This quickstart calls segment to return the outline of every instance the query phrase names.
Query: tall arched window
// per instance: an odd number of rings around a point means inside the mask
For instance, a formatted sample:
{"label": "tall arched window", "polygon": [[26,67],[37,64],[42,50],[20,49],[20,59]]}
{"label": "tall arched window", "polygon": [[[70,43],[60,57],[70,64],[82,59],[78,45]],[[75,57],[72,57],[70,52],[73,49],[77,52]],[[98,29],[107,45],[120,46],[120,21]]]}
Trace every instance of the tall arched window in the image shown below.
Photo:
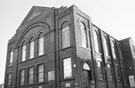
{"label": "tall arched window", "polygon": [[13,63],[13,49],[11,49],[9,55],[9,65],[10,67]]}
{"label": "tall arched window", "polygon": [[115,49],[115,45],[113,41],[111,41],[112,49],[112,54],[114,59],[116,59],[116,54]]}
{"label": "tall arched window", "polygon": [[82,22],[81,21],[80,26],[81,38],[81,44],[83,47],[87,47],[87,36],[86,25]]}
{"label": "tall arched window", "polygon": [[29,42],[30,46],[29,58],[31,59],[34,58],[34,40],[33,36],[30,40],[30,44]]}
{"label": "tall arched window", "polygon": [[69,21],[68,23],[67,21],[63,23],[62,26],[62,39],[61,37],[62,41],[62,48],[66,48],[70,46],[70,32]]}
{"label": "tall arched window", "polygon": [[104,45],[105,55],[108,56],[109,56],[108,46],[107,39],[104,35],[103,39]]}
{"label": "tall arched window", "polygon": [[39,39],[38,44],[39,44],[38,47],[38,54],[39,56],[44,54],[44,34],[42,33],[40,33],[39,37],[38,41]]}
{"label": "tall arched window", "polygon": [[98,34],[96,30],[94,30],[94,39],[95,51],[99,53],[100,52],[99,43]]}
{"label": "tall arched window", "polygon": [[90,83],[88,82],[92,81],[92,74],[90,66],[86,63],[84,63],[83,66],[83,72],[84,80],[85,84]]}
{"label": "tall arched window", "polygon": [[22,47],[22,54],[21,61],[25,61],[26,59],[26,44],[27,43],[23,42]]}

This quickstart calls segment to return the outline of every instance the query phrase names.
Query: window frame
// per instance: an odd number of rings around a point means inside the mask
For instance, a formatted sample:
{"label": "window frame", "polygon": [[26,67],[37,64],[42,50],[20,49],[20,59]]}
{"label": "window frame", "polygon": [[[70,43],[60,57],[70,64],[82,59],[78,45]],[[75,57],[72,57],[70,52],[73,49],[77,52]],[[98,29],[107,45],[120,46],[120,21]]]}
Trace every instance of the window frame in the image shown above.
{"label": "window frame", "polygon": [[[33,84],[34,83],[34,66],[32,66],[28,68],[28,84]],[[33,74],[30,73],[30,69],[33,68]],[[30,75],[33,75],[33,76],[32,80],[30,80]],[[29,82],[32,81],[32,83]]]}
{"label": "window frame", "polygon": [[[83,65],[83,73],[84,79],[83,79],[85,83],[86,84],[87,84],[93,81],[92,71],[90,65],[89,64],[85,62]],[[89,77],[86,79],[86,78],[88,75]],[[88,66],[85,66],[86,65]],[[85,67],[86,67],[86,68],[85,69]]]}
{"label": "window frame", "polygon": [[[45,81],[45,64],[41,63],[43,64],[38,64],[37,67],[37,82],[40,83]],[[39,76],[40,73],[43,73],[43,79],[42,77],[43,81],[40,81]],[[39,66],[43,66],[43,72],[39,72]]]}
{"label": "window frame", "polygon": [[[108,63],[107,64],[107,70],[108,68],[107,73],[109,81],[112,81],[113,79],[113,73],[112,68],[112,64]],[[108,67],[109,64],[110,67]]]}
{"label": "window frame", "polygon": [[29,59],[33,59],[35,55],[35,44],[34,37],[32,36],[29,41]]}
{"label": "window frame", "polygon": [[93,31],[94,43],[94,48],[96,53],[101,53],[101,48],[99,38],[99,33],[98,29],[94,26],[93,27]]}
{"label": "window frame", "polygon": [[[20,69],[19,72],[19,85],[21,86],[25,85],[26,75],[26,69]],[[24,75],[22,75],[22,71],[24,71]],[[22,77],[24,81],[23,82],[22,84]]]}
{"label": "window frame", "polygon": [[[71,44],[70,31],[70,27],[68,26],[64,27],[63,27],[61,31],[61,35],[62,47],[63,49],[71,46],[70,42]],[[66,35],[66,33],[67,33],[67,34]],[[66,40],[68,41],[65,41]]]}
{"label": "window frame", "polygon": [[[40,32],[38,38],[38,56],[40,56],[44,55],[45,51],[45,37],[43,32]],[[39,47],[43,46],[42,47],[42,48]],[[41,41],[42,39],[42,43]]]}
{"label": "window frame", "polygon": [[80,26],[80,34],[81,38],[80,36],[81,40],[81,46],[85,48],[88,48],[88,39],[87,34],[88,36],[87,32],[87,28],[85,23],[81,21],[79,24]]}
{"label": "window frame", "polygon": [[15,52],[11,49],[9,53],[9,64],[7,65],[12,66],[13,64],[14,53]]}
{"label": "window frame", "polygon": [[[10,72],[11,73],[7,73],[7,83],[8,87],[10,87],[12,83],[12,73]],[[10,74],[10,78],[9,76]]]}
{"label": "window frame", "polygon": [[120,67],[119,66],[116,66],[115,70],[116,72],[116,77],[119,82],[121,80]]}
{"label": "window frame", "polygon": [[[71,79],[73,77],[73,73],[72,62],[72,58],[70,57],[65,57],[67,58],[63,58],[62,61],[63,73],[63,79]],[[65,68],[63,67],[65,67],[64,63],[64,59],[65,61],[66,59],[70,59],[70,67],[67,67],[70,68],[71,72],[70,70],[71,73],[67,75],[67,74],[65,76],[65,69],[66,69],[66,73],[67,72],[67,68]],[[69,66],[68,64],[66,67]]]}
{"label": "window frame", "polygon": [[113,59],[117,60],[115,59],[117,59],[116,52],[116,48],[115,41],[111,40],[111,44],[112,52]]}
{"label": "window frame", "polygon": [[109,46],[108,47],[108,43],[109,45],[108,40],[106,36],[103,36],[103,40],[105,53],[105,56],[110,57]]}
{"label": "window frame", "polygon": [[22,62],[26,61],[26,57],[27,53],[26,55],[27,50],[27,46],[25,41],[24,41],[21,47],[21,62]]}
{"label": "window frame", "polygon": [[[38,53],[39,56],[44,55],[44,37],[43,35],[40,39],[39,37],[39,41],[38,44],[39,42],[38,48],[39,46]],[[41,40],[42,40],[42,41],[41,42]],[[42,48],[41,49],[41,47],[42,47]]]}
{"label": "window frame", "polygon": [[[103,62],[99,60],[97,60],[96,62],[97,66],[96,64],[97,68],[97,73],[99,73],[101,74],[98,74],[99,80],[103,80],[104,78],[104,73],[103,66]],[[100,62],[100,67],[99,65]]]}

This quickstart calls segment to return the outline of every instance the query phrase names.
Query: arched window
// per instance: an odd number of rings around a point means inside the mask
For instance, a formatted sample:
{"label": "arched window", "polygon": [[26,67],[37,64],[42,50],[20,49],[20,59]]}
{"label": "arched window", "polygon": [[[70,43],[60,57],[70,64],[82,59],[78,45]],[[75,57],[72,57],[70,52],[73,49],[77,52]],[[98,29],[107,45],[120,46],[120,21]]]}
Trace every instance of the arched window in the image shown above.
{"label": "arched window", "polygon": [[65,48],[70,46],[70,35],[69,22],[64,22],[62,25],[62,48]]}
{"label": "arched window", "polygon": [[116,54],[115,49],[115,45],[113,41],[111,41],[112,49],[112,54],[114,59],[116,59]]}
{"label": "arched window", "polygon": [[38,41],[38,54],[39,56],[44,54],[44,34],[42,33],[40,33]]}
{"label": "arched window", "polygon": [[96,30],[94,30],[94,39],[95,51],[99,53],[100,52],[99,43],[98,34]]}
{"label": "arched window", "polygon": [[81,34],[80,32],[81,36],[81,44],[83,47],[87,47],[87,35],[86,26],[82,21],[80,24],[80,30]]}
{"label": "arched window", "polygon": [[29,42],[30,46],[29,58],[31,59],[34,58],[34,40],[33,36],[30,40],[30,44]]}
{"label": "arched window", "polygon": [[26,44],[27,43],[23,42],[22,47],[22,54],[21,61],[25,61],[26,59]]}
{"label": "arched window", "polygon": [[86,63],[84,63],[83,66],[83,73],[84,79],[83,79],[86,85],[88,83],[91,81],[92,81],[92,74],[90,66]]}
{"label": "arched window", "polygon": [[9,65],[10,67],[13,63],[13,49],[11,49],[9,55]]}
{"label": "arched window", "polygon": [[104,45],[105,55],[108,56],[109,56],[108,46],[107,39],[104,35],[103,39]]}

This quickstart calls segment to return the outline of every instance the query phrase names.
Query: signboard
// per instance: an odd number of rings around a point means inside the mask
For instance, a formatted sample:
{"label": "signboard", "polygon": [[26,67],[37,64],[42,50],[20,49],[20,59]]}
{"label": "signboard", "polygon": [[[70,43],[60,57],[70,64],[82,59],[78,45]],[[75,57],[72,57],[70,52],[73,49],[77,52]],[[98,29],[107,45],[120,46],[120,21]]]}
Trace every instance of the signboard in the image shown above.
{"label": "signboard", "polygon": [[54,79],[55,76],[54,71],[49,71],[48,74],[48,81],[54,80],[55,78]]}
{"label": "signboard", "polygon": [[134,75],[130,75],[129,77],[130,87],[135,87],[135,82]]}
{"label": "signboard", "polygon": [[70,87],[70,83],[65,83],[65,87]]}
{"label": "signboard", "polygon": [[37,87],[40,88],[42,88],[42,86]]}

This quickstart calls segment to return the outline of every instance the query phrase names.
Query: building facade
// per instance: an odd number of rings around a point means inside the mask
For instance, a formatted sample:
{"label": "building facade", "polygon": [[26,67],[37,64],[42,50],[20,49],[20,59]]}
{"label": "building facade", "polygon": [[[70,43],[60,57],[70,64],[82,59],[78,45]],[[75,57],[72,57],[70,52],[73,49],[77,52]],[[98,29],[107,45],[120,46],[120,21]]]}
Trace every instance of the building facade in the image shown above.
{"label": "building facade", "polygon": [[4,88],[4,84],[0,84],[0,88]]}
{"label": "building facade", "polygon": [[124,43],[119,41],[105,32],[103,31],[91,22],[91,18],[87,15],[81,11],[74,5],[70,7],[51,8],[45,7],[33,6],[17,30],[15,35],[9,40],[7,51],[7,58],[5,74],[5,88],[127,88],[130,86],[128,78],[128,73],[123,72],[127,70],[124,59],[126,59],[122,50],[124,46]]}
{"label": "building facade", "polygon": [[123,56],[123,64],[124,66],[123,67],[125,75],[124,79],[125,77],[126,80],[124,81],[128,81],[128,85],[127,83],[126,86],[131,86],[129,87],[134,88],[135,86],[135,79],[134,81],[135,77],[134,79],[135,75],[135,45],[131,38],[127,38],[125,39],[124,39],[120,41],[121,43],[121,48]]}

